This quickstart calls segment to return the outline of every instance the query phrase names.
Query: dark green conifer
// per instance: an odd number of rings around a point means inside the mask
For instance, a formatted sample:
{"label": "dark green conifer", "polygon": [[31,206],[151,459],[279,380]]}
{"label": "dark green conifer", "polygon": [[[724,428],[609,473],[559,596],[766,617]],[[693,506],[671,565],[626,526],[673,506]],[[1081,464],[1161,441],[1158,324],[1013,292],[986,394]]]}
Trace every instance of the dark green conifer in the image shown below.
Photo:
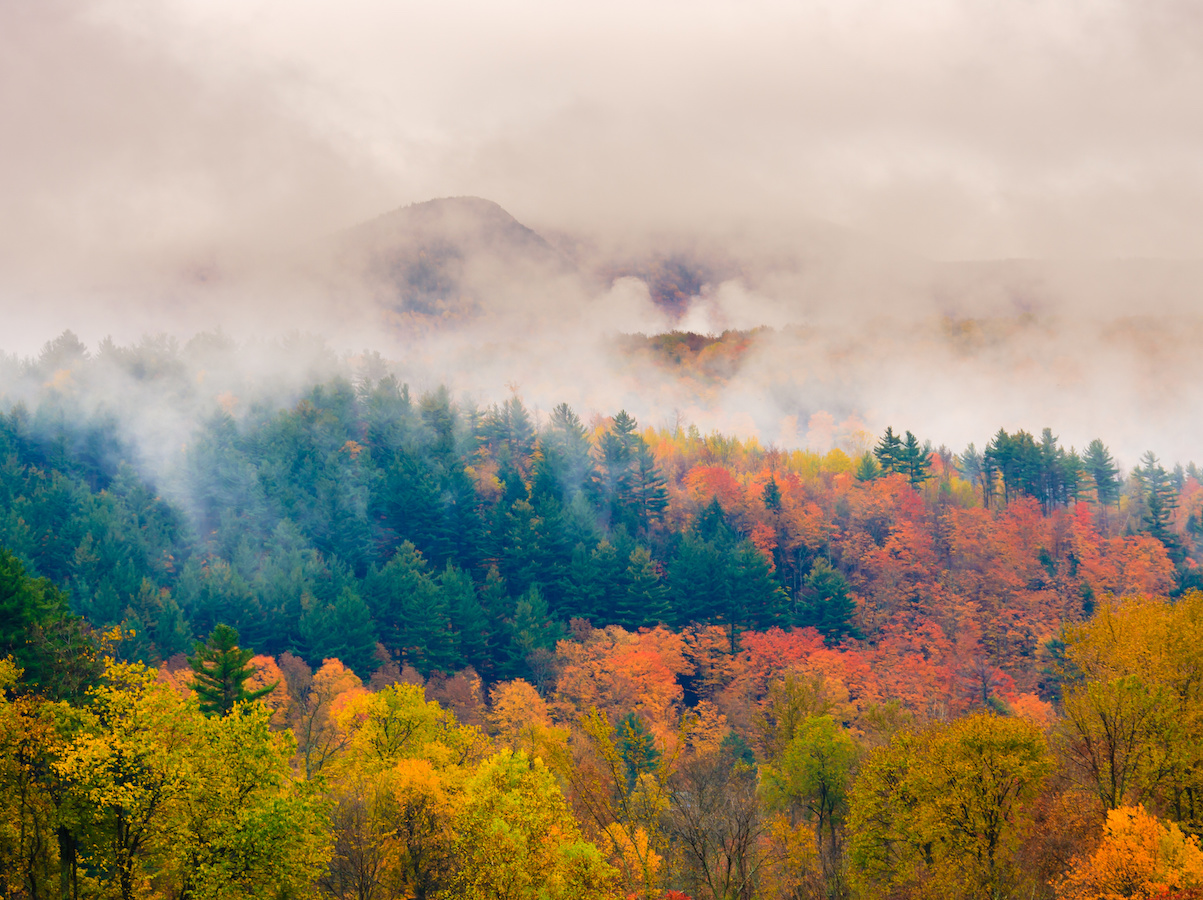
{"label": "dark green conifer", "polygon": [[874,480],[878,478],[882,475],[882,469],[872,452],[867,451],[862,454],[858,460],[856,474],[857,479],[862,482],[866,482]]}
{"label": "dark green conifer", "polygon": [[619,600],[616,617],[618,624],[629,629],[668,623],[671,616],[671,609],[668,599],[668,589],[661,576],[657,565],[646,548],[639,546],[630,553],[622,582],[625,589]]}
{"label": "dark green conifer", "polygon": [[774,511],[779,511],[781,507],[781,491],[774,477],[771,474],[764,486],[762,496],[762,500],[766,509]]}
{"label": "dark green conifer", "polygon": [[878,444],[874,449],[873,453],[881,468],[882,472],[886,474],[903,471],[903,446],[901,438],[894,434],[890,425],[886,430]]}
{"label": "dark green conifer", "polygon": [[795,623],[801,627],[813,627],[822,635],[829,646],[836,644],[845,636],[858,636],[852,621],[856,609],[847,580],[826,559],[818,558],[813,564],[810,572],[805,579],[803,594],[795,616]]}
{"label": "dark green conifer", "polygon": [[214,628],[205,644],[196,643],[194,654],[187,660],[194,673],[193,688],[198,695],[201,710],[207,715],[229,715],[238,703],[258,700],[274,690],[278,682],[254,691],[245,690],[245,682],[255,673],[255,668],[249,665],[254,651],[238,647],[238,631],[226,625],[220,624]]}

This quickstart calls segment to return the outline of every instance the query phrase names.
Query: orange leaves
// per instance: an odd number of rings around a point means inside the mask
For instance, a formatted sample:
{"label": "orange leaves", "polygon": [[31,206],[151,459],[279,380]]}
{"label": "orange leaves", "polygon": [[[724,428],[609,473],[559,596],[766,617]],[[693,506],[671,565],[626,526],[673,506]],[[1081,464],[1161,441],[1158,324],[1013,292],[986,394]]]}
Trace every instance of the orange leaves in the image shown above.
{"label": "orange leaves", "polygon": [[725,511],[735,510],[744,503],[745,493],[742,487],[728,468],[719,466],[696,466],[685,475],[684,481],[686,486],[690,491],[699,508],[703,507],[713,498],[717,498]]}
{"label": "orange leaves", "polygon": [[558,682],[555,704],[560,717],[569,721],[580,710],[596,707],[616,717],[627,712],[641,713],[658,737],[670,734],[675,725],[683,692],[677,678],[693,670],[686,657],[684,639],[662,627],[631,633],[615,625],[602,629],[594,629],[584,643],[560,641],[556,651],[565,664]]}
{"label": "orange leaves", "polygon": [[1066,876],[1058,886],[1058,900],[1120,900],[1154,898],[1166,892],[1203,885],[1203,852],[1196,837],[1184,835],[1174,822],[1164,825],[1138,805],[1134,807],[1120,807],[1108,813],[1102,842],[1093,854],[1077,858]]}

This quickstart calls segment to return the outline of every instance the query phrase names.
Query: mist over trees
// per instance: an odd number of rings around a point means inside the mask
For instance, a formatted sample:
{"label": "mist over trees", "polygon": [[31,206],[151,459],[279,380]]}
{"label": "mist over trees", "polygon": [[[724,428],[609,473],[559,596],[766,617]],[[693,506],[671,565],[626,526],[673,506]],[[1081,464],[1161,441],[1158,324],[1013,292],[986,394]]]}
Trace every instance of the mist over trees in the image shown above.
{"label": "mist over trees", "polygon": [[[1080,451],[1062,446],[1054,432],[999,431],[957,454],[904,428],[842,451],[788,451],[692,428],[646,428],[624,409],[586,418],[565,403],[543,413],[517,396],[482,407],[441,387],[413,390],[370,357],[351,370],[306,346],[287,386],[210,367],[223,336],[88,349],[66,333],[32,360],[8,359],[9,404],[0,417],[0,635],[8,743],[0,742],[4,797],[1,825],[6,890],[176,897],[285,884],[323,896],[494,896],[502,879],[533,896],[687,895],[692,897],[1061,896],[1108,879],[1094,849],[1127,839],[1109,811],[1182,839],[1180,856],[1148,862],[1150,884],[1194,886],[1196,692],[1180,674],[1195,664],[1203,491],[1195,465],[1167,467],[1151,452],[1123,473],[1101,437]],[[101,403],[87,385],[118,374],[132,395]],[[1105,747],[1113,714],[1132,722],[1123,748]],[[169,446],[154,440],[182,422],[194,423]]]}

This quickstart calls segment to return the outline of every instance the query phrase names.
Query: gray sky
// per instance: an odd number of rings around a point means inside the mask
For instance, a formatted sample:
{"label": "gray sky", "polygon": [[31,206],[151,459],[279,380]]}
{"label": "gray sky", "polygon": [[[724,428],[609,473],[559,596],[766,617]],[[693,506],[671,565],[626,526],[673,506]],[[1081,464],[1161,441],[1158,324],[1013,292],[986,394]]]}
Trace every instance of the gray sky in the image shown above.
{"label": "gray sky", "polygon": [[[1137,257],[1203,259],[1203,5],[1196,0],[605,0],[438,0],[0,0],[0,304],[5,315],[2,351],[30,353],[68,326],[90,341],[168,330],[184,337],[220,324],[254,334],[296,326],[330,337],[335,325],[384,341],[376,322],[340,316],[294,285],[283,287],[252,263],[407,204],[439,196],[483,195],[539,231],[591,232],[602,243],[651,232],[753,232],[784,245],[819,221],[838,224],[890,262],[875,270],[871,252],[813,268],[779,285],[719,284],[697,302],[685,324],[698,329],[822,322],[826,332],[767,346],[723,394],[698,404],[673,382],[635,376],[594,338],[606,330],[634,330],[655,313],[640,286],[619,285],[601,297],[546,296],[526,284],[505,286],[530,315],[423,347],[393,344],[417,377],[490,393],[512,384],[545,409],[563,399],[608,414],[624,404],[652,424],[683,416],[707,426],[822,447],[830,430],[895,426],[959,446],[1005,428],[1052,426],[1078,445],[1099,434],[1131,462],[1148,445],[1173,458],[1198,458],[1203,426],[1181,412],[1203,402],[1193,369],[1203,325],[1199,266],[1165,270],[1174,290],[1093,262]],[[937,260],[1042,257],[1076,260],[1065,275],[966,276],[934,285],[908,254]],[[1002,317],[967,344],[940,317],[946,314]],[[1050,296],[1075,301],[1030,322],[1021,315]],[[530,316],[550,329],[532,337]],[[1155,311],[1157,322],[1127,320]]]}
{"label": "gray sky", "polygon": [[124,257],[196,261],[215,248],[267,246],[346,225],[394,207],[434,196],[472,194],[493,198],[529,225],[611,230],[831,221],[934,258],[1037,256],[1203,256],[1203,6],[1190,0],[852,0],[772,2],[700,0],[460,2],[256,0],[2,0],[0,7],[0,196],[0,266],[10,271],[48,258],[55,267],[111,265]]}

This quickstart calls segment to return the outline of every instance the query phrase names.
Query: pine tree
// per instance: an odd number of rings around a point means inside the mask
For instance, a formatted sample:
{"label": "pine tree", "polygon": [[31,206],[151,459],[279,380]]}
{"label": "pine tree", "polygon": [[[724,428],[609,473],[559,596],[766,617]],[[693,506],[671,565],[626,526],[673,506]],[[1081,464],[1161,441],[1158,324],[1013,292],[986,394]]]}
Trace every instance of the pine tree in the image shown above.
{"label": "pine tree", "polygon": [[490,640],[493,628],[469,575],[450,563],[437,579],[446,597],[453,630],[459,642],[459,653],[463,661],[474,668],[479,673],[486,673],[491,665]]}
{"label": "pine tree", "polygon": [[873,451],[882,471],[886,474],[903,471],[903,447],[902,440],[894,434],[890,425]]}
{"label": "pine tree", "polygon": [[1119,469],[1108,450],[1101,440],[1096,437],[1088,446],[1083,460],[1086,472],[1094,482],[1097,502],[1104,507],[1117,505],[1120,497]]}
{"label": "pine tree", "polygon": [[762,493],[762,501],[767,510],[776,511],[780,511],[782,499],[780,488],[774,477],[771,474],[768,480],[765,484]]}
{"label": "pine tree", "polygon": [[1177,505],[1177,496],[1172,484],[1170,475],[1159,462],[1157,456],[1150,451],[1142,457],[1142,465],[1134,472],[1143,492],[1144,508],[1142,523],[1147,531],[1172,550],[1176,545],[1177,540],[1171,529],[1172,514]]}
{"label": "pine tree", "polygon": [[795,621],[799,627],[813,627],[822,635],[829,646],[836,644],[846,635],[859,636],[852,621],[856,608],[850,593],[848,583],[844,576],[824,559],[818,558],[814,563],[804,582],[804,599],[796,612]]}
{"label": "pine tree", "polygon": [[911,486],[916,488],[931,477],[929,473],[930,464],[928,459],[929,451],[926,447],[922,447],[913,433],[908,430],[905,434],[897,470],[906,475]]}
{"label": "pine tree", "polygon": [[229,715],[238,703],[257,700],[272,692],[278,683],[253,691],[245,691],[244,684],[253,675],[255,668],[249,665],[254,651],[238,647],[238,631],[226,625],[218,624],[210,634],[206,644],[196,643],[194,655],[187,660],[194,673],[193,687],[199,698],[201,711],[208,715]]}
{"label": "pine tree", "polygon": [[668,496],[665,477],[660,472],[651,449],[641,437],[636,444],[631,500],[637,533],[646,534],[652,523],[661,520],[668,505]]}
{"label": "pine tree", "polygon": [[865,482],[871,481],[879,478],[882,474],[882,469],[875,456],[870,451],[866,451],[858,460],[856,475],[858,481]]}
{"label": "pine tree", "polygon": [[668,599],[668,589],[660,575],[657,564],[653,561],[648,550],[643,547],[637,547],[630,553],[623,580],[625,589],[619,600],[616,617],[619,624],[628,629],[667,623],[671,616],[671,608]]}
{"label": "pine tree", "polygon": [[653,772],[659,763],[661,754],[655,743],[654,737],[642,719],[631,711],[618,723],[619,750],[627,772],[627,792],[634,790],[642,774]]}
{"label": "pine tree", "polygon": [[966,448],[956,459],[956,465],[962,477],[969,481],[972,487],[976,488],[983,481],[983,463],[982,456],[977,450],[974,444],[970,443]]}

